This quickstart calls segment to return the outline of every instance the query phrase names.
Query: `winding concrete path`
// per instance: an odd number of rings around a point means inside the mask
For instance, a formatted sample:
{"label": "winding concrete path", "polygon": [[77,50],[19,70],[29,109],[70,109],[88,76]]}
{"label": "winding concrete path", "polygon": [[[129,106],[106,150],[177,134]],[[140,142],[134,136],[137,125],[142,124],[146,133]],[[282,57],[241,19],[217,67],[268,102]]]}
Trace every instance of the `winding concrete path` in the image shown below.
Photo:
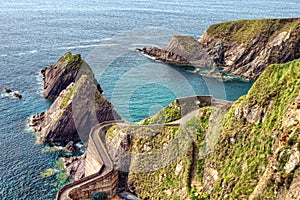
{"label": "winding concrete path", "polygon": [[[90,133],[88,145],[90,150],[92,151],[93,155],[102,165],[98,172],[77,181],[75,181],[61,188],[57,194],[56,200],[73,200],[69,197],[69,193],[73,190],[82,186],[87,185],[95,181],[102,181],[109,177],[112,173],[114,169],[114,166],[112,161],[101,138],[105,138],[106,131],[104,131],[107,127],[115,125],[129,125],[130,123],[120,120],[114,121],[107,121],[99,124],[92,128]],[[186,134],[191,141],[193,140],[190,134],[184,124],[192,118],[192,117],[197,115],[199,108],[190,112],[178,120],[167,124],[159,124],[163,126],[179,125]],[[220,105],[226,105],[231,104],[231,102],[217,99],[212,99],[211,106]],[[148,125],[151,126],[156,126],[154,125]]]}
{"label": "winding concrete path", "polygon": [[109,121],[101,123],[92,128],[90,135],[89,141],[88,145],[89,143],[90,148],[94,148],[98,150],[98,151],[93,152],[93,153],[98,160],[99,158],[99,162],[103,163],[103,165],[99,170],[97,173],[91,175],[77,181],[75,181],[61,188],[57,194],[56,200],[71,200],[70,196],[69,198],[69,193],[73,190],[82,186],[93,182],[97,180],[101,181],[102,180],[109,176],[110,174],[113,170],[113,164],[106,150],[105,146],[102,142],[101,137],[106,134],[106,132],[102,130],[108,126],[110,126],[120,124],[126,124],[125,122],[120,120],[121,121]]}

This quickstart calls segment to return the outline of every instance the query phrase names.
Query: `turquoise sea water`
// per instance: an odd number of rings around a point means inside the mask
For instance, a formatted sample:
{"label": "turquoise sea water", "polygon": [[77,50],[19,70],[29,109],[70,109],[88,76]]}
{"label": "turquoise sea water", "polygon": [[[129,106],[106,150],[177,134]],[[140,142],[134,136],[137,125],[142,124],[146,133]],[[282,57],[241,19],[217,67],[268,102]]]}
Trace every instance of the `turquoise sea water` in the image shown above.
{"label": "turquoise sea water", "polygon": [[156,62],[136,52],[132,51],[135,47],[157,45],[161,47],[168,42],[173,33],[190,35],[198,39],[201,35],[211,24],[230,20],[275,17],[300,17],[300,5],[299,0],[282,1],[270,0],[238,1],[240,0],[212,1],[201,1],[193,0],[185,1],[129,0],[98,1],[94,0],[84,2],[77,0],[24,0],[6,1],[0,0],[0,88],[9,87],[23,95],[23,100],[14,99],[0,91],[0,199],[54,199],[57,191],[57,181],[55,177],[41,178],[39,173],[48,168],[54,167],[54,162],[62,155],[58,153],[42,152],[43,145],[35,144],[35,137],[26,130],[26,124],[29,116],[43,111],[49,107],[50,103],[42,97],[42,79],[39,72],[42,67],[48,66],[56,61],[65,52],[81,53],[93,69],[106,95],[115,105],[118,112],[126,119],[130,121],[137,121],[156,112],[177,97],[198,94],[211,94],[218,98],[233,100],[246,93],[252,83],[234,82],[222,83],[216,79],[203,77],[190,71]]}

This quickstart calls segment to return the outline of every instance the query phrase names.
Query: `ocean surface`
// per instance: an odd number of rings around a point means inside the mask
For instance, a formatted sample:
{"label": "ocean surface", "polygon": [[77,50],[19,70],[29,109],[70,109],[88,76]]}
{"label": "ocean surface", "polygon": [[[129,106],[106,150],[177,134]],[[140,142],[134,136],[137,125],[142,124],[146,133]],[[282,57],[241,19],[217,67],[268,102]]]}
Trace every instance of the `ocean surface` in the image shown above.
{"label": "ocean surface", "polygon": [[[156,45],[162,47],[168,42],[173,34],[179,34],[190,35],[197,39],[211,24],[231,20],[244,19],[288,17],[300,17],[300,0],[281,1],[277,0],[255,0],[251,1],[229,0],[220,1],[212,0],[207,1],[193,0],[184,1],[146,0],[92,0],[88,1],[70,0],[20,0],[8,1],[0,0],[0,130],[0,199],[29,199],[54,199],[58,188],[65,182],[58,178],[59,174],[42,178],[41,173],[49,168],[60,169],[55,163],[63,154],[46,150],[44,145],[36,143],[36,137],[27,129],[28,117],[36,113],[46,110],[52,104],[42,97],[43,84],[40,69],[54,63],[67,51],[74,53],[80,53],[93,69],[106,97],[113,102],[118,112],[128,121],[138,121],[157,112],[177,97],[201,94],[234,101],[242,95],[246,94],[252,83],[236,81],[223,82],[217,79],[203,76],[193,73],[191,69],[184,69],[156,62],[133,50],[137,47]],[[5,87],[9,87],[23,95],[22,100],[15,99],[1,90]]]}

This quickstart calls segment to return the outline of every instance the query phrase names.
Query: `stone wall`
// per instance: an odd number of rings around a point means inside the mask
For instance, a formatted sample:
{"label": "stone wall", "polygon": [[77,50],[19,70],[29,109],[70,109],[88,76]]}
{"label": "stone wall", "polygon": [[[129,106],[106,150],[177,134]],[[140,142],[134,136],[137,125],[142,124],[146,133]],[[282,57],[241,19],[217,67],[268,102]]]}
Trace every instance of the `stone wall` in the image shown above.
{"label": "stone wall", "polygon": [[116,171],[112,171],[107,174],[106,175],[92,181],[87,184],[81,186],[70,191],[69,196],[72,199],[91,199],[92,195],[97,192],[102,192],[107,194],[108,198],[112,198],[116,193],[116,192],[118,185],[118,172]]}

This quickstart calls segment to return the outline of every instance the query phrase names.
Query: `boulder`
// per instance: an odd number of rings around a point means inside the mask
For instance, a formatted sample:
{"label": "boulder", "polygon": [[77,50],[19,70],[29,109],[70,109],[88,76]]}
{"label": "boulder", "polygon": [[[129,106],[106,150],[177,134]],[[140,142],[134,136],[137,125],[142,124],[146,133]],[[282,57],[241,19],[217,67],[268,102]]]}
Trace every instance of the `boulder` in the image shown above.
{"label": "boulder", "polygon": [[68,142],[64,149],[69,152],[74,152],[78,150],[78,148],[74,142],[73,141],[69,141],[71,142]]}

